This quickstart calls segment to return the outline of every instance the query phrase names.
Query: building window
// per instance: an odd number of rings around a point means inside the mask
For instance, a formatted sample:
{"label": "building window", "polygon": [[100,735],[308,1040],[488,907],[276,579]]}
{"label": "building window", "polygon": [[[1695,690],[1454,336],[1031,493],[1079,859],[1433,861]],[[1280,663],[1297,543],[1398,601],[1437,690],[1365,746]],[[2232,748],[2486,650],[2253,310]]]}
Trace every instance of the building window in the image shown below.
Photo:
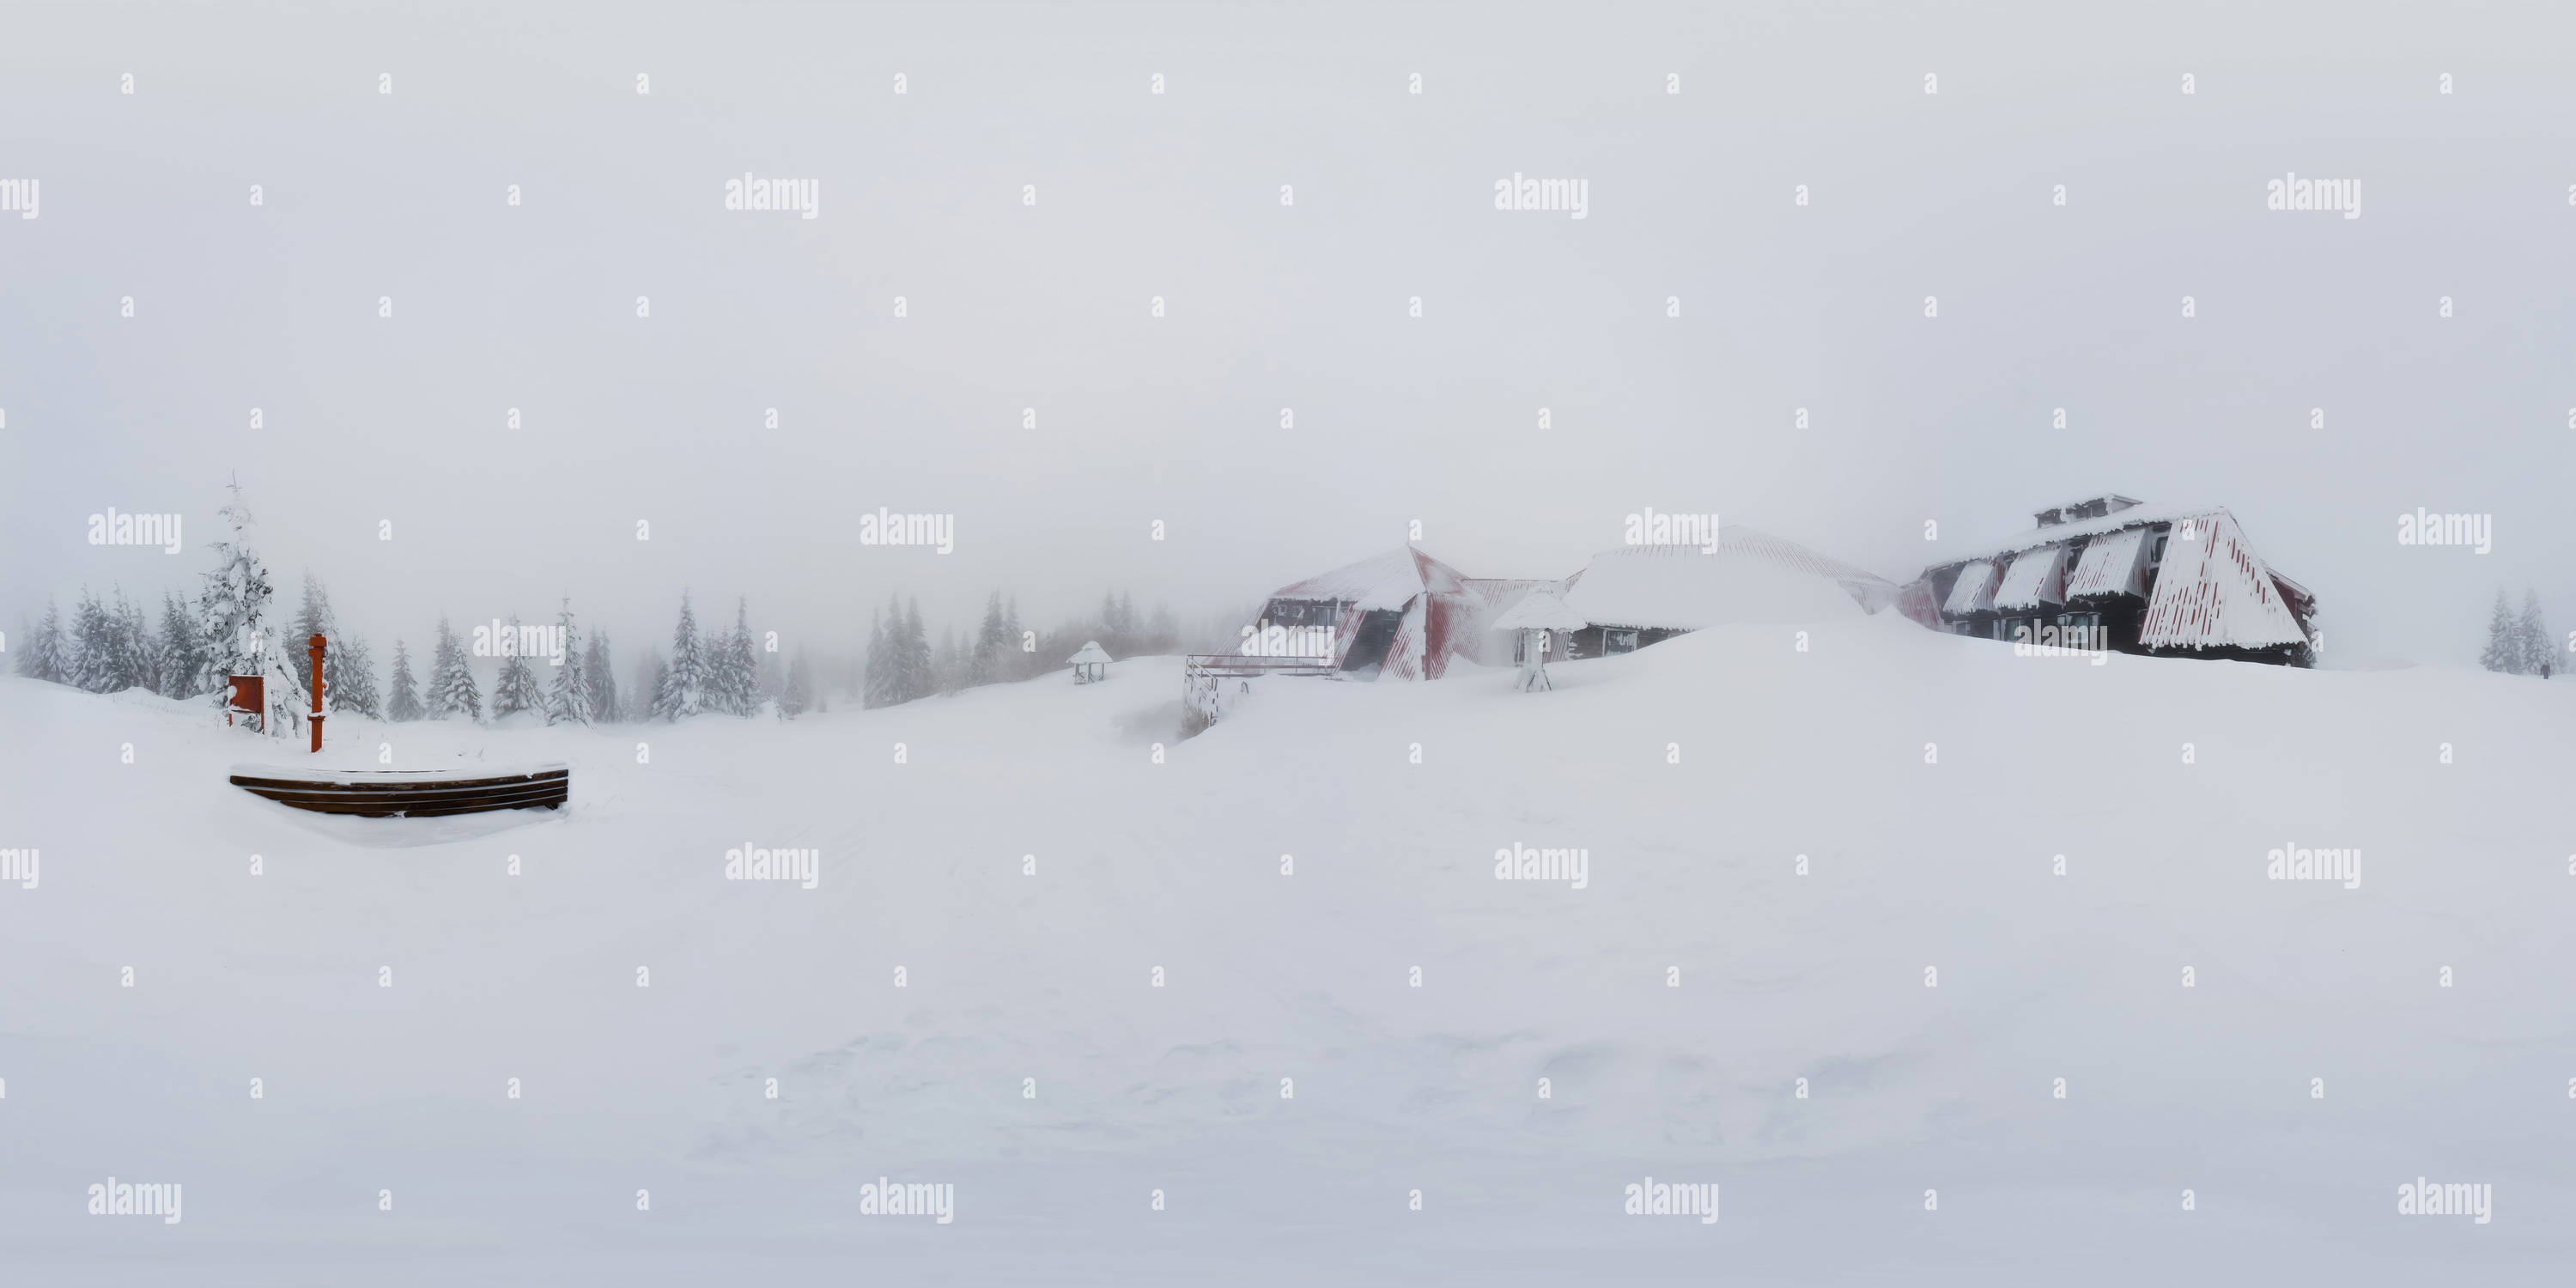
{"label": "building window", "polygon": [[1638,631],[1633,629],[1605,629],[1603,636],[1603,651],[1605,656],[1633,652],[1638,646]]}

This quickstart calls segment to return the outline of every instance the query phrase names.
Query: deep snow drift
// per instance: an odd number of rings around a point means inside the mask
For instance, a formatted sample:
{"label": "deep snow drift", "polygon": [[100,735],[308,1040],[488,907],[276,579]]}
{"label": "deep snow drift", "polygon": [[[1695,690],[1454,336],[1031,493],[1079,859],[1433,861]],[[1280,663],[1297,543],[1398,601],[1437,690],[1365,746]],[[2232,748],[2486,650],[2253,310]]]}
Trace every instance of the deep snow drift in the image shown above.
{"label": "deep snow drift", "polygon": [[[1201,738],[1178,742],[1178,661],[1129,660],[1089,687],[1063,677],[806,720],[510,730],[333,719],[329,763],[405,767],[571,763],[568,812],[431,821],[322,819],[259,801],[223,781],[230,764],[305,759],[174,703],[0,679],[0,847],[41,850],[37,885],[0,884],[0,1242],[17,1283],[1112,1282],[1811,1282],[1887,1273],[1907,1282],[2408,1282],[2467,1267],[2481,1283],[2556,1282],[2576,1255],[2576,1034],[2570,689],[2461,671],[2306,672],[2194,661],[2037,659],[1881,618],[1811,627],[1723,627],[1621,657],[1554,667],[1555,692],[1519,695],[1502,669],[1419,684],[1270,680]],[[2396,1186],[2415,1179],[2492,1184],[2493,1221],[2397,1215]],[[1623,1216],[1623,1187],[1647,1179],[1721,1185],[1722,1219]],[[89,1184],[183,1182],[184,1221],[83,1216]],[[879,1179],[954,1185],[954,1218],[860,1215],[860,1185]],[[727,849],[817,849],[817,883],[725,880]],[[2266,879],[2269,849],[2360,849],[2359,882]],[[1585,882],[1496,879],[1494,854],[1514,846],[1585,851]]]}

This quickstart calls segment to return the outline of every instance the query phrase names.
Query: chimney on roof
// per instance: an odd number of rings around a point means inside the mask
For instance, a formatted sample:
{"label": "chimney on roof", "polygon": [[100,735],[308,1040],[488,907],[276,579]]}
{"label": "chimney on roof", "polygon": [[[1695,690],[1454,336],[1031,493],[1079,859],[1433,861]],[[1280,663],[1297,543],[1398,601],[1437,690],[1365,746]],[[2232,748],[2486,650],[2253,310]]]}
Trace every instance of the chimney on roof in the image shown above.
{"label": "chimney on roof", "polygon": [[2045,527],[2085,519],[2098,518],[2142,504],[2137,499],[2118,494],[2107,494],[2037,512],[2034,517],[2038,527]]}

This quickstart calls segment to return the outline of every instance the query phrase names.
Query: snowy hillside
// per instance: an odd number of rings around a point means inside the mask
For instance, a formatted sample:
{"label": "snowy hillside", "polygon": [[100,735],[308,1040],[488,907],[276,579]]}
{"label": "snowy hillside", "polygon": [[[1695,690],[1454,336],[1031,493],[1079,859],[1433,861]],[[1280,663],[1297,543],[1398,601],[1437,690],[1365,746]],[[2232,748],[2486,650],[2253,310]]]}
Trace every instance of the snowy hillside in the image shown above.
{"label": "snowy hillside", "polygon": [[[2576,1253],[2576,1038],[2569,1004],[2576,698],[2567,687],[2435,668],[2351,673],[2138,658],[2036,659],[1881,617],[1809,628],[1728,627],[1553,671],[1556,691],[1521,696],[1500,669],[1419,684],[1270,680],[1201,738],[1178,742],[1178,660],[1131,659],[1088,687],[1062,677],[807,719],[509,730],[332,719],[331,764],[570,763],[569,811],[435,822],[320,819],[257,800],[223,781],[229,765],[306,759],[167,701],[0,679],[0,846],[41,849],[36,888],[0,884],[0,1246],[31,1282],[318,1284],[835,1282],[871,1281],[1242,1282],[1247,1262],[1279,1282],[1821,1282],[1992,1283],[1992,1265],[2063,1268],[2067,1282],[2412,1282],[2438,1258],[2489,1283],[2559,1282]],[[87,1185],[107,1177],[185,1182],[184,1222],[75,1221]],[[2494,1220],[2393,1221],[2395,1186],[2418,1177],[2493,1184]],[[1722,1219],[1624,1217],[1623,1187],[1647,1179],[1721,1185]],[[858,1216],[864,1182],[953,1183],[954,1219]],[[817,882],[726,880],[728,849],[818,849]],[[2267,850],[2360,849],[2359,882],[2266,879]],[[1582,849],[1584,882],[1496,879],[1496,850]]]}

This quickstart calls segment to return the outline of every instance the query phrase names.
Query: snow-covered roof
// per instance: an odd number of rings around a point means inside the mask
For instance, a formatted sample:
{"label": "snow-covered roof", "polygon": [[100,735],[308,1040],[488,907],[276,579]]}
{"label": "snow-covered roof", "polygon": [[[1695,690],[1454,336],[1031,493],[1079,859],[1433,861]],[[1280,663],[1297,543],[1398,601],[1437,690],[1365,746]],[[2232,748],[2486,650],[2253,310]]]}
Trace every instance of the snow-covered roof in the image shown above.
{"label": "snow-covered roof", "polygon": [[1812,621],[1865,614],[1894,601],[1899,588],[1874,574],[1773,535],[1739,525],[1723,526],[1715,552],[1704,553],[1699,546],[1634,546],[1605,551],[1569,580],[1563,602],[1593,625],[1693,630],[1728,623]]}
{"label": "snow-covered roof", "polygon": [[2003,542],[1975,548],[1931,566],[1937,568],[1953,566],[1971,559],[1997,561],[2030,549],[2132,528],[2211,517],[2227,513],[2221,506],[2148,506],[2143,504],[2098,517],[2036,527]]}
{"label": "snow-covered roof", "polygon": [[1995,593],[1993,607],[2001,611],[2033,609],[2044,603],[2064,603],[2063,572],[2065,561],[2065,547],[2056,546],[2027,551],[2015,556]]}
{"label": "snow-covered roof", "polygon": [[2264,647],[2305,642],[2306,635],[2270,571],[2248,544],[2232,515],[2221,509],[2211,518],[2177,522],[2169,536],[2139,641],[2145,647]]}
{"label": "snow-covered roof", "polygon": [[1443,563],[1407,545],[1274,590],[1272,599],[1348,602],[1360,611],[1397,610],[1426,590],[1453,594],[1464,590],[1464,579]]}
{"label": "snow-covered roof", "polygon": [[1532,591],[1491,621],[1487,629],[1498,630],[1538,629],[1566,631],[1580,630],[1589,625],[1583,614],[1570,607],[1555,592],[1541,589]]}
{"label": "snow-covered roof", "polygon": [[1067,659],[1070,664],[1108,663],[1113,660],[1097,641],[1087,641],[1076,654]]}
{"label": "snow-covered roof", "polygon": [[1997,571],[1994,562],[1981,560],[1972,562],[1961,570],[1943,607],[1945,614],[1957,616],[1992,610],[1994,606],[1993,592],[1997,579]]}
{"label": "snow-covered roof", "polygon": [[2142,552],[2145,548],[2145,528],[2130,528],[2096,539],[2087,546],[2066,588],[2066,597],[2069,602],[2088,596],[2123,594],[2144,597]]}

